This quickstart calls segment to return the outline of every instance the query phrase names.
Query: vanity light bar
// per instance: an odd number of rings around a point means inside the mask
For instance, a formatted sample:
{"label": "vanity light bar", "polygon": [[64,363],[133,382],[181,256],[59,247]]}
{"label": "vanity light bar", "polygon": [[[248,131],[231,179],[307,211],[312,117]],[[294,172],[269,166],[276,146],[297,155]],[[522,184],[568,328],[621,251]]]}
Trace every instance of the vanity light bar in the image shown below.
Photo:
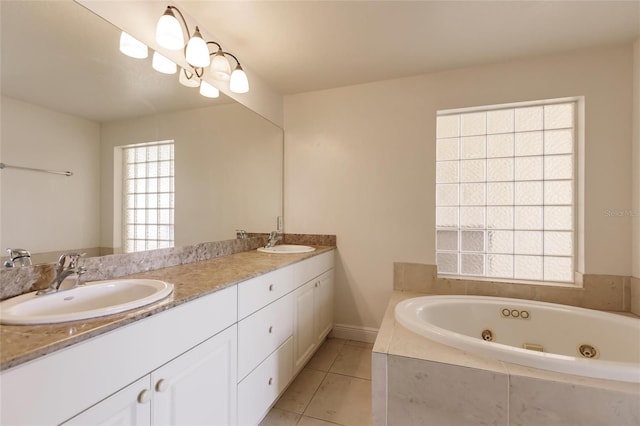
{"label": "vanity light bar", "polygon": [[[214,41],[205,41],[202,37],[199,27],[196,26],[192,36],[185,45],[183,29],[187,35],[191,34],[184,16],[177,7],[169,5],[158,21],[156,28],[156,40],[159,45],[170,50],[184,50],[185,58],[192,70],[182,69],[178,81],[186,87],[201,87],[200,93],[204,96],[213,97],[215,87],[210,85],[203,91],[205,68],[209,68],[211,76],[218,82],[228,82],[230,91],[234,93],[247,93],[249,89],[249,82],[246,74],[236,56],[223,50],[220,44]],[[148,57],[148,46],[123,31],[120,40],[120,51],[127,56],[139,59]],[[176,72],[177,64],[156,52],[153,56],[153,68],[162,73],[172,74]],[[235,59],[236,67],[232,69],[227,56]],[[218,47],[213,53],[208,50],[210,43]],[[162,67],[157,63],[162,62]],[[179,20],[174,12],[179,16]]]}

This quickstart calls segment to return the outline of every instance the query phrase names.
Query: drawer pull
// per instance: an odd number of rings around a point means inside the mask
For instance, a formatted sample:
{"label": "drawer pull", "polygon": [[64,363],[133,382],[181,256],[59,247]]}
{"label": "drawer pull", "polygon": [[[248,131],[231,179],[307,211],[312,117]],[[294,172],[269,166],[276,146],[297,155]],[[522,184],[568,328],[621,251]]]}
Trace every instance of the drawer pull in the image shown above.
{"label": "drawer pull", "polygon": [[273,326],[270,326],[268,330],[269,333],[271,334],[273,331]]}
{"label": "drawer pull", "polygon": [[271,386],[273,382],[273,378],[269,378],[268,385]]}
{"label": "drawer pull", "polygon": [[274,290],[274,286],[275,285],[271,284],[269,286],[269,291],[273,291]]}
{"label": "drawer pull", "polygon": [[137,398],[138,403],[143,404],[149,403],[150,399],[151,401],[151,396],[150,392],[146,389],[140,392]]}
{"label": "drawer pull", "polygon": [[156,387],[155,388],[157,392],[163,392],[167,390],[169,386],[167,380],[163,379],[161,379],[156,383]]}

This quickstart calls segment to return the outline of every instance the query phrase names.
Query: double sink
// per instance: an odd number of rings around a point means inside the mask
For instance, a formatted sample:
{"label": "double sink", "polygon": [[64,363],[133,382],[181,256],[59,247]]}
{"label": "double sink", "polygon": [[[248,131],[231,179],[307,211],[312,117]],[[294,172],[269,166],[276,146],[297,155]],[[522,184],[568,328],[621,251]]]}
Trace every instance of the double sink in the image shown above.
{"label": "double sink", "polygon": [[[14,297],[0,302],[0,323],[10,325],[30,325],[55,323],[94,318],[118,313],[142,307],[164,299],[173,292],[173,284],[158,280],[148,279],[116,279],[92,282],[66,290],[44,295],[38,295],[33,292]],[[277,254],[286,254],[305,253],[314,251],[315,247],[296,245],[283,245],[256,249],[261,252]]]}

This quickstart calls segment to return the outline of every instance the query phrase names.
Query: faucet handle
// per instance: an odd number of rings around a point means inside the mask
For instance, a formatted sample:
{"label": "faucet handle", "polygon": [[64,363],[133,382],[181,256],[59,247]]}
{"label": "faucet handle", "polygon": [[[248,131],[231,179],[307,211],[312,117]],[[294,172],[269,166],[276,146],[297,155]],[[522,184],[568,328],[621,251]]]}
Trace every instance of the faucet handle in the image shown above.
{"label": "faucet handle", "polygon": [[72,253],[64,253],[59,257],[58,264],[59,268],[64,268],[67,262],[67,259],[69,259],[68,267],[73,269],[77,267],[79,262],[80,258],[86,255],[86,253],[78,253],[74,252]]}
{"label": "faucet handle", "polygon": [[4,263],[4,266],[10,268],[14,267],[17,263],[21,266],[27,266],[31,265],[31,255],[29,251],[25,249],[18,248],[12,249],[14,248],[7,248],[6,250],[9,254],[10,259]]}

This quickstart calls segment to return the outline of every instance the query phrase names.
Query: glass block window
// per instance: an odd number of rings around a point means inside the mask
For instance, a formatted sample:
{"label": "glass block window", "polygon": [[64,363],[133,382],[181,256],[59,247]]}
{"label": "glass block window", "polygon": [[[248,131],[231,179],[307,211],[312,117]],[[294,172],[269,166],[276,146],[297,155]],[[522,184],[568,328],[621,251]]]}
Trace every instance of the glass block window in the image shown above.
{"label": "glass block window", "polygon": [[174,243],[174,146],[173,141],[148,144],[144,144],[127,147],[123,149],[123,243],[125,253],[162,248],[173,247]]}
{"label": "glass block window", "polygon": [[565,102],[511,107],[489,107],[466,112],[438,113],[437,122],[436,185],[436,253],[438,273],[446,275],[485,277],[508,280],[574,282],[574,176],[575,102]]}

